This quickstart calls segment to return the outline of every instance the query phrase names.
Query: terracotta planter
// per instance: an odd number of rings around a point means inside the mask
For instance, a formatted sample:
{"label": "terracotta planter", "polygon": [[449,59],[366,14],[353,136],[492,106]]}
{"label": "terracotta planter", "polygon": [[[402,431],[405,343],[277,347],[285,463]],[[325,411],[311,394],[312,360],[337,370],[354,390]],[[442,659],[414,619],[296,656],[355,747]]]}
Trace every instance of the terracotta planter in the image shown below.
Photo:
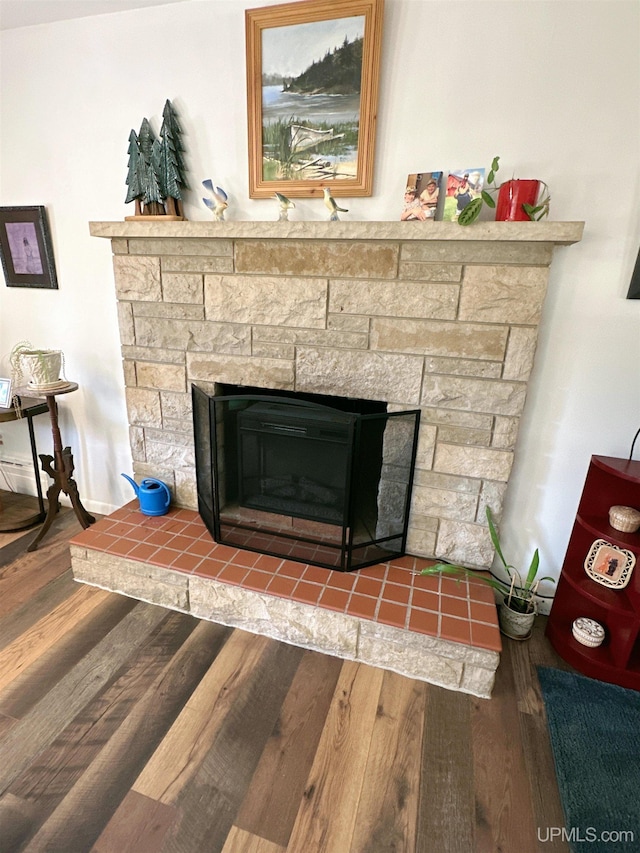
{"label": "terracotta planter", "polygon": [[528,204],[535,206],[538,196],[541,182],[537,180],[511,180],[502,184],[499,190],[496,208],[496,221],[529,221],[529,217],[523,208],[523,204]]}

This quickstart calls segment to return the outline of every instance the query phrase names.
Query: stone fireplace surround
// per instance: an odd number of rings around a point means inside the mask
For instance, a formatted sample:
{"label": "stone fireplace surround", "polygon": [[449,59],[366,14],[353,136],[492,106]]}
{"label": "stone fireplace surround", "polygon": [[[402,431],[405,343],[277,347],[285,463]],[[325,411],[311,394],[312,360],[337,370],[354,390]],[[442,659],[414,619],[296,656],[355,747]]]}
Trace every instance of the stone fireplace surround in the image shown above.
{"label": "stone fireplace surround", "polygon": [[486,504],[500,517],[536,347],[538,328],[554,248],[580,241],[583,222],[479,223],[467,228],[451,223],[350,222],[91,222],[91,235],[111,239],[134,470],[137,476],[156,476],[170,484],[176,505],[196,508],[190,388],[194,382],[212,394],[223,383],[385,400],[391,410],[421,408],[421,424],[408,538],[408,553],[420,557],[436,557],[478,567],[490,567],[493,553],[484,518]]}

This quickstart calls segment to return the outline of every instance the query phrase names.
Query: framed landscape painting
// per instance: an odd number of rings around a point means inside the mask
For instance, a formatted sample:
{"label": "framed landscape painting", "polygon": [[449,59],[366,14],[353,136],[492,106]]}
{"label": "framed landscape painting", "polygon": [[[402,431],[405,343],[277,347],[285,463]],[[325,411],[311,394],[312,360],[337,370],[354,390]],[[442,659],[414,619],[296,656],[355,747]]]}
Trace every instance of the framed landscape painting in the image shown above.
{"label": "framed landscape painting", "polygon": [[0,207],[0,257],[7,286],[14,287],[45,288],[54,289],[58,288],[52,245],[44,206],[27,206],[23,207]]}
{"label": "framed landscape painting", "polygon": [[372,194],[374,149],[382,28],[383,0],[303,0],[298,2],[245,10],[246,35],[249,153],[249,193],[252,198],[272,197],[275,191],[289,197],[318,197],[327,185],[334,196],[366,196]]}

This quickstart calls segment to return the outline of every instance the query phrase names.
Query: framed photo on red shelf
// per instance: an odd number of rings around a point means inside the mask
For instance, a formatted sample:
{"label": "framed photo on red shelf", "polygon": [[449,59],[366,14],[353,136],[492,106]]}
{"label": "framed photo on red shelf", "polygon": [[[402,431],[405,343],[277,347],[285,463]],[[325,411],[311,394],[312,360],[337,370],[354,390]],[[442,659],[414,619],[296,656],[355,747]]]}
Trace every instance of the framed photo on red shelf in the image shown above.
{"label": "framed photo on red shelf", "polygon": [[629,582],[636,560],[635,555],[630,551],[612,544],[603,539],[594,541],[584,562],[584,567],[588,576],[598,583],[609,588],[620,589],[626,587]]}

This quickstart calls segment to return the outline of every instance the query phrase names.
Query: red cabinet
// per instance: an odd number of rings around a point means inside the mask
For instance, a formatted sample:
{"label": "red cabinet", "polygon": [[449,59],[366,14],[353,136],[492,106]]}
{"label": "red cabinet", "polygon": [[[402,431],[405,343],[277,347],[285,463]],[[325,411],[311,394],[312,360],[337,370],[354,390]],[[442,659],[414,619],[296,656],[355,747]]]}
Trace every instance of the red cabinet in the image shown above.
{"label": "red cabinet", "polygon": [[[609,524],[609,507],[619,505],[640,508],[640,462],[605,456],[592,456],[547,626],[547,635],[557,652],[578,671],[590,677],[640,690],[640,532],[626,533],[618,531]],[[636,560],[629,582],[624,588],[608,588],[589,577],[583,565],[594,542],[599,539],[632,553]],[[603,624],[606,638],[601,646],[593,648],[582,645],[572,635],[572,622],[582,615]]]}

